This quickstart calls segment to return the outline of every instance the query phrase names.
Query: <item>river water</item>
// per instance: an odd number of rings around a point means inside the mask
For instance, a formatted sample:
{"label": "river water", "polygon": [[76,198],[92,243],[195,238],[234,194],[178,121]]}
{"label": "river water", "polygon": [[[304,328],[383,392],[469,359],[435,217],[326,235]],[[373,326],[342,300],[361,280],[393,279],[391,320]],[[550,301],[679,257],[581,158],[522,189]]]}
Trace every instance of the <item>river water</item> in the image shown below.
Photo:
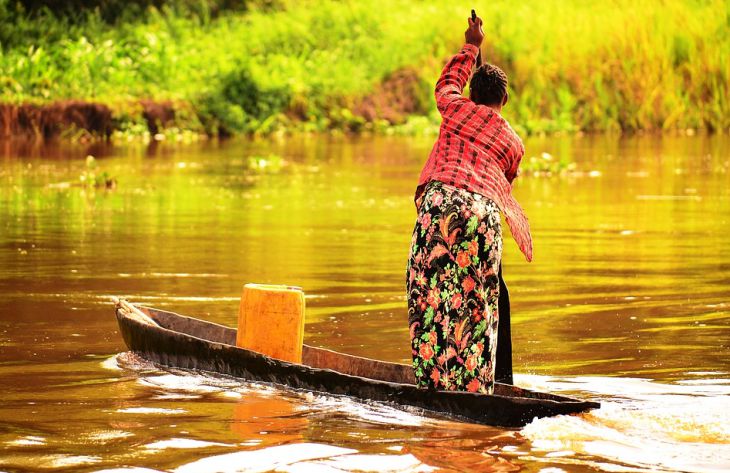
{"label": "river water", "polygon": [[[521,176],[514,191],[530,216],[535,242],[535,261],[526,264],[511,239],[505,241],[504,268],[512,299],[514,360],[517,385],[601,401],[603,407],[588,414],[536,420],[520,430],[479,426],[392,408],[205,374],[161,369],[127,352],[116,326],[111,296],[121,295],[142,303],[234,326],[241,287],[246,282],[302,285],[307,295],[305,343],[385,360],[409,361],[404,289],[407,252],[415,216],[411,193],[433,138],[316,137],[106,146],[1,144],[0,155],[0,471],[176,471],[612,471],[728,471],[730,459],[730,138],[721,136],[535,138],[527,141],[527,157],[545,154],[576,161],[576,172],[561,176]],[[105,173],[116,181],[115,190],[78,185],[80,176]]]}

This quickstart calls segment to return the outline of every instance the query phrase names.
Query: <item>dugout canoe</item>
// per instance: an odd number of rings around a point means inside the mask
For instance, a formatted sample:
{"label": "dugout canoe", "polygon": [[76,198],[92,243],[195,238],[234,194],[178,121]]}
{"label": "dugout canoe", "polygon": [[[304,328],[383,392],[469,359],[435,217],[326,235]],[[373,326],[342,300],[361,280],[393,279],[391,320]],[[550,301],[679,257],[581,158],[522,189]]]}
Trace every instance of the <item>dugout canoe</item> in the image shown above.
{"label": "dugout canoe", "polygon": [[496,383],[494,395],[447,391],[429,391],[415,387],[412,368],[408,365],[368,359],[304,345],[302,364],[285,362],[236,346],[236,329],[162,310],[122,302],[117,302],[116,315],[122,337],[130,350],[161,366],[218,373],[243,379],[287,386],[296,389],[345,396],[397,406],[407,406],[481,424],[510,427],[524,426],[535,418],[578,413],[600,407],[599,403],[525,389],[510,385]]}

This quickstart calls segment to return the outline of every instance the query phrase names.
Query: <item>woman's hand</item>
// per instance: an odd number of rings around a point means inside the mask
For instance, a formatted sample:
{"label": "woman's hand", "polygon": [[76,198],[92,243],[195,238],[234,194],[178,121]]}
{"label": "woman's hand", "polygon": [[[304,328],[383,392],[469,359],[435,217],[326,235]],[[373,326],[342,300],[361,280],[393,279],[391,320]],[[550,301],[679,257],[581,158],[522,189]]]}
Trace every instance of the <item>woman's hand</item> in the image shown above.
{"label": "woman's hand", "polygon": [[465,33],[465,42],[473,45],[480,48],[484,37],[484,33],[482,29],[482,22],[481,18],[477,16],[473,21],[472,18],[468,18],[468,23],[469,25]]}

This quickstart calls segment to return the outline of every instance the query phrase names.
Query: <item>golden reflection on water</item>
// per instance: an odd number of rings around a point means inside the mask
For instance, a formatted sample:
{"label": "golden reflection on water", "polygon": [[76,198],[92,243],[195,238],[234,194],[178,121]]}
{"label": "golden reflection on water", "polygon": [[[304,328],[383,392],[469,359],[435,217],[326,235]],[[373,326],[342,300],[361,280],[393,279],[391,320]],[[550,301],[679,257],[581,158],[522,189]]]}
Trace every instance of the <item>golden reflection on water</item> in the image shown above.
{"label": "golden reflection on water", "polygon": [[[518,385],[600,399],[605,407],[588,415],[539,420],[520,431],[468,425],[411,412],[211,377],[161,371],[138,360],[116,361],[115,354],[126,350],[116,328],[109,296],[124,295],[147,304],[231,325],[235,324],[240,286],[244,281],[303,285],[307,295],[306,343],[397,362],[409,359],[404,294],[405,263],[414,217],[412,196],[415,180],[431,144],[431,139],[294,137],[276,141],[244,141],[183,146],[167,143],[147,149],[139,147],[0,147],[0,385],[4,386],[0,408],[0,470],[27,471],[68,469],[93,471],[127,465],[158,470],[191,469],[201,461],[240,451],[236,461],[321,451],[323,458],[294,460],[294,465],[350,470],[361,468],[527,471],[553,467],[567,471],[608,470],[722,471],[730,462],[729,406],[730,246],[730,140],[720,137],[557,138],[528,140],[528,156],[546,152],[575,159],[583,173],[565,177],[521,177],[514,191],[530,217],[535,239],[535,262],[524,264],[511,240],[505,243],[505,276],[512,295],[514,356]],[[119,184],[113,191],[75,186],[89,152]],[[252,171],[249,156],[266,159],[282,158],[275,165]]]}
{"label": "golden reflection on water", "polygon": [[262,397],[254,400],[248,399],[236,404],[233,410],[233,419],[231,425],[231,430],[243,439],[250,439],[264,434],[269,444],[277,444],[303,442],[304,438],[301,432],[306,432],[309,424],[307,418],[299,415],[295,404],[288,400],[275,397]]}

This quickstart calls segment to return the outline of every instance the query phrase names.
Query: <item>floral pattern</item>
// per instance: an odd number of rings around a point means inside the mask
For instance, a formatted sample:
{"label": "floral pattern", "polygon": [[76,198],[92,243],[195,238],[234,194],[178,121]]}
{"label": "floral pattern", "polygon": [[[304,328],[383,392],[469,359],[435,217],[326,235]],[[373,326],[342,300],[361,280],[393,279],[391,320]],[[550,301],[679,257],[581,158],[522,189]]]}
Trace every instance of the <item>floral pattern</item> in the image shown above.
{"label": "floral pattern", "polygon": [[499,280],[498,273],[502,250],[502,241],[499,209],[494,202],[483,196],[432,180],[426,186],[420,200],[419,212],[412,238],[407,273],[408,312],[413,364],[417,385],[423,388],[493,393],[498,321]]}

